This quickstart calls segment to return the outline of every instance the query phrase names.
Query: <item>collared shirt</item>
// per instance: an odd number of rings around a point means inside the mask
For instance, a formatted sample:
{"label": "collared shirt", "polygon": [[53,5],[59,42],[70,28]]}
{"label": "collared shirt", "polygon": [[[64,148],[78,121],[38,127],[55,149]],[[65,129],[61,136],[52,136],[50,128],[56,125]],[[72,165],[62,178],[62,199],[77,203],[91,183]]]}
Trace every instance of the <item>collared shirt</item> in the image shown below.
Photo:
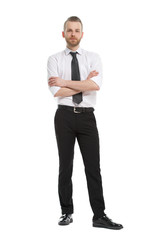
{"label": "collared shirt", "polygon": [[[80,77],[81,81],[86,80],[88,76],[91,71],[95,70],[100,73],[96,76],[91,78],[99,87],[101,87],[102,81],[102,66],[100,58],[98,54],[84,50],[80,48],[79,48],[75,51],[78,52],[77,57],[79,65],[80,75]],[[67,48],[63,51],[50,56],[48,59],[47,70],[48,68],[48,79],[53,76],[55,77],[59,77],[65,80],[71,80],[71,65],[72,57],[70,53],[72,51],[71,50]],[[83,99],[83,101],[77,106],[80,107],[94,107],[96,103],[96,97],[97,91],[86,91],[82,93]],[[76,105],[73,101],[71,96],[67,97],[56,97],[57,101],[57,103],[63,105],[74,106]],[[61,87],[55,86],[49,88],[53,95],[57,94],[56,93],[60,88]]]}

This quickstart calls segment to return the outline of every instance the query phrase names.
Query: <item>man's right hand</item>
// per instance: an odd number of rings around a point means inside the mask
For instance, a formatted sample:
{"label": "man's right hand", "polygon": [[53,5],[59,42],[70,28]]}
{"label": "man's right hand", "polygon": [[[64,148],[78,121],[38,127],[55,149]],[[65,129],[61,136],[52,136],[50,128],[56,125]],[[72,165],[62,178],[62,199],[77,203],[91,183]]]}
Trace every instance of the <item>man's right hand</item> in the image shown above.
{"label": "man's right hand", "polygon": [[99,73],[95,70],[91,72],[90,72],[87,78],[88,79],[89,79],[98,75]]}

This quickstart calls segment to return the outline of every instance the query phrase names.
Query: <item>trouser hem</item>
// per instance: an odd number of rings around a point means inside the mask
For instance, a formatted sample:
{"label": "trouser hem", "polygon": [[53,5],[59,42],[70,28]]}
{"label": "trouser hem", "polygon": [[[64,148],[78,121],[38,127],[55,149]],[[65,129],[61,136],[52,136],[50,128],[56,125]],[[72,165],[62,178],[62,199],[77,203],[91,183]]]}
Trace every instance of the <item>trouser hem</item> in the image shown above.
{"label": "trouser hem", "polygon": [[66,210],[62,209],[62,214],[73,214],[74,210],[73,212],[73,209],[67,209],[69,210],[65,209]]}
{"label": "trouser hem", "polygon": [[104,216],[105,214],[106,213],[102,212],[98,214],[94,214],[93,219],[94,220],[96,220]]}

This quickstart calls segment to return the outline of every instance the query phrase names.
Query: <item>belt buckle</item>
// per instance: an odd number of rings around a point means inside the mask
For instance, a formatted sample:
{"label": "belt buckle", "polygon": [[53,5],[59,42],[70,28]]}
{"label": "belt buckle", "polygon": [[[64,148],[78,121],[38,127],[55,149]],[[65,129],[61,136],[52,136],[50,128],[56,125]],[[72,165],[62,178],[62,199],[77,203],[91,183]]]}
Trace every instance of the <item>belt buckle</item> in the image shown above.
{"label": "belt buckle", "polygon": [[76,110],[76,107],[74,107],[74,113],[81,113]]}

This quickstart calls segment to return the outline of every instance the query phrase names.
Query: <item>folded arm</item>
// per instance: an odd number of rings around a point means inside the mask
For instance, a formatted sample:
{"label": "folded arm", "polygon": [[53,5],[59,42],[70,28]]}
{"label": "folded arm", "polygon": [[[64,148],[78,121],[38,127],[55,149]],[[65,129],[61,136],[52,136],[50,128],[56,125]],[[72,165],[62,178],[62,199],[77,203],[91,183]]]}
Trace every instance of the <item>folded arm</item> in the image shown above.
{"label": "folded arm", "polygon": [[55,97],[67,97],[72,96],[82,91],[78,91],[73,89],[63,87],[59,89],[54,96]]}
{"label": "folded arm", "polygon": [[86,80],[81,81],[67,80],[62,79],[58,77],[53,77],[49,78],[49,79],[48,83],[50,87],[54,86],[58,86],[62,88],[58,90],[58,92],[53,96],[57,97],[61,96],[62,97],[71,96],[76,94],[80,92],[89,91],[95,91],[99,90],[99,86],[93,81],[89,78],[91,78],[98,75],[98,72],[94,71],[91,71]]}

